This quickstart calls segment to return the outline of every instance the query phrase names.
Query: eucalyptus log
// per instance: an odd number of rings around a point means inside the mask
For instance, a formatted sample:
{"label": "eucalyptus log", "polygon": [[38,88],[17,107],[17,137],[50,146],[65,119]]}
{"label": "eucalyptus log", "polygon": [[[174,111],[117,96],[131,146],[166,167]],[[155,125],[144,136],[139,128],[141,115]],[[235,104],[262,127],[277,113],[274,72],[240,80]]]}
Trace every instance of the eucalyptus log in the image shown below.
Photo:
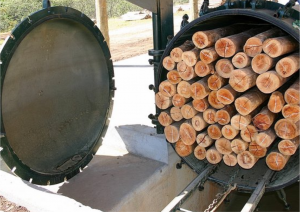
{"label": "eucalyptus log", "polygon": [[299,106],[300,102],[300,84],[299,77],[285,92],[284,94],[284,98],[287,104],[298,104]]}
{"label": "eucalyptus log", "polygon": [[263,51],[271,57],[273,58],[278,57],[285,54],[290,53],[297,50],[299,47],[299,43],[291,36],[284,36],[282,37],[270,38],[264,41],[263,44]]}
{"label": "eucalyptus log", "polygon": [[211,91],[208,96],[208,101],[210,105],[214,108],[219,109],[223,108],[225,105],[218,100],[217,95],[217,91]]}
{"label": "eucalyptus log", "polygon": [[215,122],[216,109],[212,108],[210,108],[206,109],[203,113],[203,117],[205,121],[209,124],[214,124]]}
{"label": "eucalyptus log", "polygon": [[194,48],[195,46],[192,41],[188,40],[186,41],[181,45],[172,49],[172,51],[170,53],[170,57],[176,62],[180,62],[182,59],[182,53],[186,51],[188,51]]}
{"label": "eucalyptus log", "polygon": [[266,54],[262,53],[257,55],[252,59],[251,64],[251,66],[254,72],[261,74],[266,72],[270,70],[274,67],[275,67],[276,63],[278,62],[280,58],[272,58]]}
{"label": "eucalyptus log", "polygon": [[204,160],[206,157],[206,150],[205,148],[201,146],[197,146],[194,150],[194,156],[199,160]]}
{"label": "eucalyptus log", "polygon": [[208,132],[205,132],[198,134],[196,138],[196,141],[199,146],[204,147],[209,147],[212,143],[213,145],[214,141],[207,133]]}
{"label": "eucalyptus log", "polygon": [[258,130],[252,125],[248,125],[248,126],[240,131],[240,135],[243,140],[247,142],[251,142],[255,141],[255,139],[258,133]]}
{"label": "eucalyptus log", "polygon": [[182,62],[179,62],[177,66],[177,70],[179,74],[179,75],[182,79],[187,81],[192,79],[196,77],[197,77],[197,76],[193,67],[192,66],[188,66],[184,61],[180,61]]}
{"label": "eucalyptus log", "polygon": [[212,64],[207,64],[200,60],[200,61],[197,62],[195,66],[195,74],[200,77],[204,77],[210,74],[214,74],[215,70],[214,69],[214,65]]}
{"label": "eucalyptus log", "polygon": [[268,106],[267,104],[269,110],[274,113],[278,113],[281,112],[282,109],[285,104],[285,101],[282,93],[278,91],[276,91],[272,93],[269,99],[268,104]]}
{"label": "eucalyptus log", "polygon": [[194,117],[198,112],[199,111],[196,111],[192,104],[192,102],[190,102],[181,107],[181,112],[182,116],[186,119],[190,119]]}
{"label": "eucalyptus log", "polygon": [[199,113],[193,117],[192,120],[192,124],[193,128],[197,131],[201,131],[202,130],[208,126],[208,123],[204,121],[206,120],[203,119],[203,114],[201,113]]}
{"label": "eucalyptus log", "polygon": [[165,127],[168,126],[173,123],[173,120],[170,113],[170,110],[165,110],[167,111],[163,111],[159,114],[158,119],[159,123],[163,126]]}
{"label": "eucalyptus log", "polygon": [[265,156],[266,156],[267,150],[267,148],[265,147],[263,147],[259,145],[254,141],[253,141],[249,144],[249,148],[248,150],[251,154],[257,158],[261,158]]}
{"label": "eucalyptus log", "polygon": [[175,150],[179,156],[184,157],[188,156],[193,153],[194,149],[194,146],[190,145],[186,145],[181,139],[177,141],[175,145]]}
{"label": "eucalyptus log", "polygon": [[277,137],[275,132],[273,128],[269,128],[268,130],[260,132],[256,135],[255,139],[256,143],[262,147],[267,148],[274,142]]}
{"label": "eucalyptus log", "polygon": [[272,151],[266,158],[266,163],[268,167],[272,170],[277,171],[279,171],[283,169],[287,163],[290,157],[291,156],[284,155],[278,152]]}
{"label": "eucalyptus log", "polygon": [[170,114],[172,119],[175,121],[179,121],[183,119],[183,117],[181,113],[181,109],[178,107],[172,107],[170,110]]}
{"label": "eucalyptus log", "polygon": [[247,149],[249,145],[249,143],[245,141],[240,137],[237,138],[233,140],[232,140],[231,144],[231,148],[234,153],[239,154],[247,150]]}
{"label": "eucalyptus log", "polygon": [[220,154],[214,146],[210,148],[206,151],[206,158],[209,163],[214,164],[219,164],[217,163],[221,162],[222,158],[221,152]]}
{"label": "eucalyptus log", "polygon": [[172,104],[177,107],[181,107],[190,101],[191,101],[191,98],[186,98],[182,96],[179,94],[175,94],[172,99]]}
{"label": "eucalyptus log", "polygon": [[196,139],[196,132],[192,125],[191,120],[186,120],[185,122],[180,125],[179,133],[180,135],[181,140],[187,145],[191,145],[195,143]]}
{"label": "eucalyptus log", "polygon": [[236,98],[237,97],[239,96],[239,92],[238,92],[234,89],[232,88],[230,84],[228,84],[217,91],[217,98],[221,103],[225,105],[229,105],[229,104],[233,103]]}
{"label": "eucalyptus log", "polygon": [[278,149],[281,154],[286,155],[294,155],[297,150],[299,146],[299,140],[300,140],[299,136],[293,139],[287,140],[283,140],[278,143]]}
{"label": "eucalyptus log", "polygon": [[164,128],[164,133],[166,138],[168,142],[173,143],[177,142],[179,140],[180,136],[179,132],[180,126],[183,122],[184,121],[179,121],[181,122],[175,122],[172,124]]}
{"label": "eucalyptus log", "polygon": [[190,86],[195,82],[195,79],[188,81],[181,81],[177,86],[177,93],[186,98],[190,98],[191,96]]}
{"label": "eucalyptus log", "polygon": [[232,71],[229,81],[230,86],[235,90],[239,92],[243,92],[255,86],[257,81],[258,75],[253,71],[251,67],[247,67],[247,68],[240,69],[236,69]]}
{"label": "eucalyptus log", "polygon": [[167,80],[166,80],[162,82],[161,82],[159,86],[159,92],[163,95],[167,97],[171,97],[175,95],[177,91],[176,89],[176,85],[172,84]]}
{"label": "eucalyptus log", "polygon": [[252,120],[254,126],[259,129],[261,130],[265,130],[269,129],[274,122],[276,117],[276,114],[271,112],[267,107],[265,107],[257,114],[256,114]]}
{"label": "eucalyptus log", "polygon": [[287,104],[283,107],[282,112],[282,114],[284,118],[292,120],[294,122],[296,122],[300,120],[300,107],[299,105],[295,105]]}
{"label": "eucalyptus log", "polygon": [[267,94],[271,93],[278,89],[281,86],[287,81],[287,78],[284,78],[279,75],[276,71],[272,70],[261,74],[257,77],[256,84],[260,91]]}
{"label": "eucalyptus log", "polygon": [[222,131],[221,133],[222,126],[218,124],[214,124],[210,125],[207,129],[207,132],[210,137],[215,140],[221,138],[222,136]]}
{"label": "eucalyptus log", "polygon": [[221,131],[223,136],[227,139],[231,140],[235,138],[238,135],[239,131],[234,128],[230,125],[226,125],[224,126],[223,126]]}
{"label": "eucalyptus log", "polygon": [[161,109],[166,109],[170,107],[171,105],[172,107],[172,99],[171,97],[167,97],[163,95],[159,92],[157,94],[156,92],[155,98],[155,102],[157,107]]}
{"label": "eucalyptus log", "polygon": [[164,58],[163,61],[163,66],[166,70],[170,71],[175,69],[176,67],[176,62],[169,56],[168,56]]}
{"label": "eucalyptus log", "polygon": [[207,97],[203,99],[194,99],[192,102],[193,106],[195,109],[196,110],[200,112],[204,112],[209,106],[208,99]]}
{"label": "eucalyptus log", "polygon": [[196,47],[197,48],[191,49],[193,50],[186,51],[182,53],[182,60],[189,66],[194,66],[197,62],[199,60],[200,54],[200,49]]}
{"label": "eucalyptus log", "polygon": [[232,153],[231,144],[229,140],[225,138],[220,138],[216,140],[215,145],[216,149],[222,154],[228,154]]}
{"label": "eucalyptus log", "polygon": [[239,52],[235,54],[232,59],[232,63],[235,67],[239,69],[244,68],[250,65],[251,63],[251,59],[246,53],[242,52]]}
{"label": "eucalyptus log", "polygon": [[216,71],[219,75],[220,76],[224,78],[230,78],[231,74],[234,69],[234,67],[230,59],[221,59],[219,60],[218,60],[215,66],[215,69]]}
{"label": "eucalyptus log", "polygon": [[293,54],[283,58],[277,62],[275,69],[278,74],[282,77],[286,78],[292,75],[300,69],[299,53],[294,53],[296,54]]}
{"label": "eucalyptus log", "polygon": [[192,98],[195,99],[202,99],[209,95],[210,91],[207,81],[208,77],[208,75],[200,80],[194,83],[190,86],[190,93]]}
{"label": "eucalyptus log", "polygon": [[170,83],[174,84],[178,84],[182,79],[180,76],[178,71],[176,70],[171,70],[173,71],[169,71],[167,74],[167,78]]}
{"label": "eucalyptus log", "polygon": [[236,165],[237,163],[237,155],[233,153],[229,154],[223,155],[223,160],[226,165],[232,167]]}
{"label": "eucalyptus log", "polygon": [[298,136],[300,131],[299,130],[299,121],[295,123],[292,120],[288,119],[281,119],[277,121],[274,128],[277,135],[278,136],[283,139],[292,139]]}
{"label": "eucalyptus log", "polygon": [[231,119],[231,118],[236,112],[235,108],[233,104],[229,105],[226,105],[225,107],[221,109],[216,112],[215,121],[219,123],[221,125],[225,125],[229,123]]}
{"label": "eucalyptus log", "polygon": [[208,81],[207,79],[209,89],[214,90],[218,90],[226,84],[228,83],[228,79],[224,78],[220,76],[216,73],[214,74],[210,76],[209,75]]}
{"label": "eucalyptus log", "polygon": [[237,157],[238,164],[243,168],[246,169],[251,169],[255,164],[258,160],[259,159],[254,156],[248,151],[244,151],[244,152],[238,154]]}
{"label": "eucalyptus log", "polygon": [[216,51],[214,47],[209,47],[211,48],[207,48],[200,51],[200,57],[201,61],[207,64],[210,64],[215,61],[219,58],[219,56]]}

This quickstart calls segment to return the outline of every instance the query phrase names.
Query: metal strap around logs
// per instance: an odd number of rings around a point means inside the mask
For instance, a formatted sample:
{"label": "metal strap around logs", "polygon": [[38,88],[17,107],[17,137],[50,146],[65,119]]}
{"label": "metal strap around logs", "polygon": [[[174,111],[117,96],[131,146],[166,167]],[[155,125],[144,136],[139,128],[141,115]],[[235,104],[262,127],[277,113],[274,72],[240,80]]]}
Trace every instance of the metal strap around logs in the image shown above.
{"label": "metal strap around logs", "polygon": [[188,212],[188,210],[180,208],[180,205],[184,203],[184,201],[188,199],[191,195],[198,187],[201,183],[202,181],[207,179],[209,175],[211,175],[215,170],[217,166],[215,165],[209,165],[206,169],[191,182],[185,189],[168,204],[161,212],[172,212],[179,211]]}
{"label": "metal strap around logs", "polygon": [[255,210],[260,200],[265,192],[265,189],[266,185],[274,173],[274,171],[270,170],[268,170],[265,174],[263,178],[258,185],[245,205],[241,211],[242,212],[251,212]]}

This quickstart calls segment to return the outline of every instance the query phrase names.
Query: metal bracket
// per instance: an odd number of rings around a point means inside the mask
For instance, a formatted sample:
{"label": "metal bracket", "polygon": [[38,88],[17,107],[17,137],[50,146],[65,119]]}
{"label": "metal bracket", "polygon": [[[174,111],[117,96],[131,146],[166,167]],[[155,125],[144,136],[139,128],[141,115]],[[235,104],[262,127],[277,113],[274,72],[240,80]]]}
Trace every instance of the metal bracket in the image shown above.
{"label": "metal bracket", "polygon": [[274,15],[274,17],[281,18],[285,17],[289,17],[291,13],[292,8],[295,4],[295,0],[290,0],[283,8],[281,7],[278,8]]}
{"label": "metal bracket", "polygon": [[204,0],[199,13],[199,16],[201,16],[207,13],[209,8],[208,9],[209,4],[209,0]]}
{"label": "metal bracket", "polygon": [[51,7],[51,3],[50,0],[43,0],[43,6],[42,4],[43,8],[44,9]]}

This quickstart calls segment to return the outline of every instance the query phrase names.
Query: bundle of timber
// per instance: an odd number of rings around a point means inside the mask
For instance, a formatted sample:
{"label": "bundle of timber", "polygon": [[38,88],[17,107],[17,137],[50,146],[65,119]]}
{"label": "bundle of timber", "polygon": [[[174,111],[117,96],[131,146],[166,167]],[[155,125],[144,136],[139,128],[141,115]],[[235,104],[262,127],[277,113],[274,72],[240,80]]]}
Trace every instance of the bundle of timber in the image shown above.
{"label": "bundle of timber", "polygon": [[163,66],[168,72],[165,80],[159,86],[159,90],[156,94],[156,106],[161,109],[158,119],[164,130],[167,141],[174,144],[178,155],[185,157],[193,153],[198,160],[206,160],[210,163],[216,164],[222,161],[229,166],[234,166],[238,165],[245,169],[251,169],[258,160],[263,158],[270,169],[278,171],[283,169],[291,156],[297,151],[299,144],[300,102],[299,63],[299,43],[276,27],[262,26],[249,28],[233,26],[197,32],[193,34],[192,39],[173,49],[167,57],[163,58]]}

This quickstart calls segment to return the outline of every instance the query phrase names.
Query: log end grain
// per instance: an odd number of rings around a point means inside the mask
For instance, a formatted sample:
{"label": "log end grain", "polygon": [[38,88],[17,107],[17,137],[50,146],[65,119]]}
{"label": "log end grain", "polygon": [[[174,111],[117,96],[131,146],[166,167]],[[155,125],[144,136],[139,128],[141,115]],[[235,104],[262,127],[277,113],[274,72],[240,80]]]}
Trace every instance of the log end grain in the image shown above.
{"label": "log end grain", "polygon": [[262,41],[258,38],[254,37],[252,37],[248,39],[245,44],[243,48],[244,51],[247,55],[251,57],[255,57],[257,54],[261,53],[263,49],[263,45]]}
{"label": "log end grain", "polygon": [[226,58],[231,57],[235,54],[237,50],[235,45],[230,39],[226,38],[221,38],[215,43],[215,47],[216,51],[217,52],[219,56],[224,57]]}
{"label": "log end grain", "polygon": [[205,148],[201,146],[197,146],[194,150],[194,154],[197,159],[200,160],[204,160],[206,157],[206,150]]}
{"label": "log end grain", "polygon": [[225,105],[220,102],[217,97],[217,91],[211,91],[208,96],[208,101],[211,106],[216,109],[220,109],[224,107]]}
{"label": "log end grain", "polygon": [[236,54],[235,55],[232,59],[232,63],[235,67],[239,69],[242,68],[246,67],[250,65],[251,61],[250,57],[245,53],[244,52],[240,52]]}
{"label": "log end grain", "polygon": [[288,158],[280,153],[276,152],[271,152],[266,158],[266,163],[267,165],[271,170],[278,171],[282,170],[285,166],[287,162]]}
{"label": "log end grain", "polygon": [[184,157],[189,156],[192,152],[193,154],[193,146],[189,145],[186,145],[181,139],[177,141],[175,145],[175,150],[179,156]]}
{"label": "log end grain", "polygon": [[236,165],[237,163],[237,156],[233,154],[226,154],[228,155],[223,155],[223,160],[226,165],[232,167]]}
{"label": "log end grain", "polygon": [[232,63],[229,59],[221,59],[219,60],[218,60],[215,66],[215,69],[216,71],[221,77],[226,78],[230,78],[231,74],[234,69],[234,67]]}
{"label": "log end grain", "polygon": [[187,123],[182,123],[184,124],[181,124],[179,132],[180,136],[181,139],[184,144],[189,145],[193,145],[196,140],[196,132],[194,128],[193,128],[191,124]]}
{"label": "log end grain", "polygon": [[217,163],[221,162],[222,158],[222,155],[213,147],[211,148],[206,151],[206,159],[207,159],[209,163],[214,164],[219,164]]}
{"label": "log end grain", "polygon": [[277,121],[274,128],[277,135],[278,136],[283,139],[292,139],[298,136],[299,134],[299,122],[295,123],[292,121],[288,119],[281,119]]}
{"label": "log end grain", "polygon": [[253,156],[249,151],[245,151],[237,155],[238,164],[243,168],[246,169],[250,169],[254,166],[258,159]]}
{"label": "log end grain", "polygon": [[175,121],[177,121],[177,122],[182,120],[183,118],[182,114],[181,113],[181,109],[178,107],[172,107],[170,110],[170,114],[172,119]]}
{"label": "log end grain", "polygon": [[155,102],[157,107],[161,109],[165,109],[169,108],[172,104],[172,99],[171,97],[167,97],[163,95],[159,92],[157,94],[156,92],[155,98]]}
{"label": "log end grain", "polygon": [[252,58],[251,64],[253,71],[259,74],[261,74],[269,70],[273,67],[273,59],[269,56],[266,54],[262,54],[264,53],[256,55],[253,59]]}
{"label": "log end grain", "polygon": [[167,78],[170,83],[174,84],[178,84],[182,79],[179,74],[179,72],[175,70],[172,70],[167,73]]}
{"label": "log end grain", "polygon": [[269,99],[268,104],[268,106],[267,104],[269,110],[274,113],[278,113],[281,112],[282,109],[285,103],[285,101],[282,93],[278,91],[276,91],[272,93]]}

